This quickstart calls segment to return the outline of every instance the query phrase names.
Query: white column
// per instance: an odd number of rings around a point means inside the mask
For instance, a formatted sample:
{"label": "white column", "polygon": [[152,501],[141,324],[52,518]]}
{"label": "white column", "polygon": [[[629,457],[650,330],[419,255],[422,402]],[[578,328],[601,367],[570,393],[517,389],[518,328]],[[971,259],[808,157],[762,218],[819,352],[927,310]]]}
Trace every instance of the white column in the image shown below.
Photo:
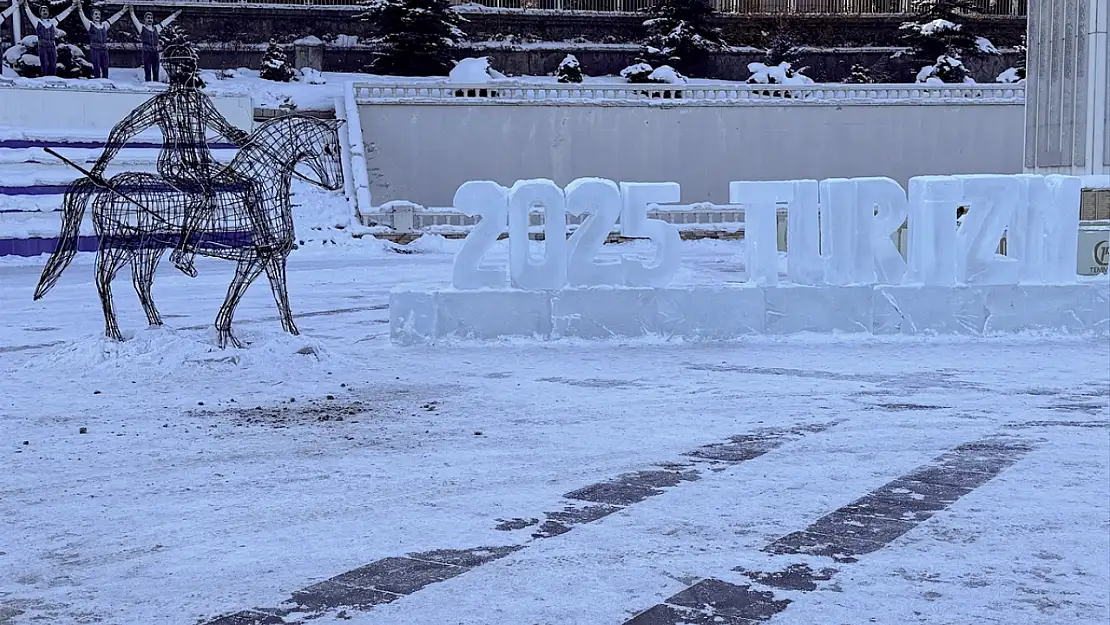
{"label": "white column", "polygon": [[1028,173],[1056,173],[1085,176],[1093,184],[1085,185],[1110,188],[1110,163],[1110,48],[1108,44],[1108,23],[1110,19],[1110,0],[1036,0],[1029,2],[1028,71],[1027,84],[1025,168]]}

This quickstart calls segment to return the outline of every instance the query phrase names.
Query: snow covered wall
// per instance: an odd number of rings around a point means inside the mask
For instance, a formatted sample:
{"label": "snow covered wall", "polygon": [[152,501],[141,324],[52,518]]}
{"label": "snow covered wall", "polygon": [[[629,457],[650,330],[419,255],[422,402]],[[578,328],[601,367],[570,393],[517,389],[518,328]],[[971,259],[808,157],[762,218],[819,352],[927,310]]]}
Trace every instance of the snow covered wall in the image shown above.
{"label": "snow covered wall", "polygon": [[727,203],[727,180],[776,180],[885,175],[905,185],[912,176],[957,173],[1018,173],[1022,171],[1023,99],[976,98],[803,101],[772,97],[747,102],[693,101],[689,92],[677,100],[587,99],[545,102],[538,93],[533,101],[510,101],[504,96],[488,99],[414,96],[392,101],[387,98],[360,98],[358,104],[374,203],[405,199],[426,206],[449,206],[455,190],[467,180],[493,180],[507,186],[520,179],[549,177],[562,186],[580,176],[599,176],[614,180],[671,180],[681,184],[684,202]]}

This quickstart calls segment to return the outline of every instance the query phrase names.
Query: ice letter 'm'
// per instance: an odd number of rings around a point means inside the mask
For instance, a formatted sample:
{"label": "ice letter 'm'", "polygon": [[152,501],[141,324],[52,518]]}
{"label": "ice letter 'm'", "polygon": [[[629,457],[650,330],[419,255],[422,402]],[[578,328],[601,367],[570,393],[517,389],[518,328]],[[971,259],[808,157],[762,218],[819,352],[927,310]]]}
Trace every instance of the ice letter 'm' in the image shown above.
{"label": "ice letter 'm'", "polygon": [[1046,280],[1055,283],[1071,283],[1076,280],[1078,247],[1078,233],[1082,187],[1080,178],[1074,176],[1050,175],[1046,177],[1047,194],[1046,227],[1044,242]]}
{"label": "ice letter 'm'", "polygon": [[621,233],[628,237],[646,237],[652,242],[655,252],[655,260],[649,263],[625,257],[623,261],[626,284],[633,286],[663,287],[667,285],[679,268],[681,239],[677,228],[661,220],[647,218],[648,206],[657,203],[677,203],[681,196],[680,184],[674,182],[654,183],[634,183],[620,182],[623,205],[621,220]]}
{"label": "ice letter 'm'", "polygon": [[909,276],[906,281],[936,286],[952,286],[956,281],[956,212],[962,197],[962,182],[958,179],[946,176],[922,176],[911,178],[909,186],[908,251]]}
{"label": "ice letter 'm'", "polygon": [[457,289],[505,288],[507,281],[505,268],[479,269],[479,263],[484,255],[506,229],[508,205],[508,189],[492,181],[468,181],[459,187],[454,197],[453,208],[469,216],[481,215],[481,219],[468,235],[454,261],[452,285]]}
{"label": "ice letter 'm'", "polygon": [[777,203],[793,199],[794,189],[793,182],[757,182],[735,181],[730,183],[730,203],[744,206],[744,236],[746,267],[749,281],[755,284],[766,286],[778,285],[777,212]]}
{"label": "ice letter 'm'", "polygon": [[871,241],[874,258],[874,267],[877,279],[880,283],[897,285],[902,283],[906,270],[906,263],[891,236],[898,231],[906,220],[908,215],[908,202],[906,192],[895,180],[884,177],[854,179],[857,185],[857,200],[867,208],[873,207],[873,217],[871,221]]}
{"label": "ice letter 'm'", "polygon": [[601,263],[596,259],[621,212],[621,195],[619,187],[613,181],[596,178],[580,178],[570,183],[565,190],[567,212],[576,215],[589,214],[568,241],[569,251],[567,271],[568,282],[572,285],[619,285],[624,283],[624,269],[619,257]]}
{"label": "ice letter 'm'", "polygon": [[[517,288],[532,290],[552,290],[561,288],[566,283],[566,224],[564,192],[552,180],[538,179],[517,181],[509,192],[510,272],[512,285]],[[539,263],[533,262],[529,250],[529,235],[530,211],[537,206],[542,206],[545,216],[545,247],[544,260]]]}
{"label": "ice letter 'm'", "polygon": [[1014,176],[1002,175],[962,175],[954,177],[962,181],[963,188],[961,206],[967,207],[968,211],[957,231],[957,281],[968,284],[1016,284],[1019,279],[1019,265],[1017,260],[996,253],[1002,237],[1009,226],[1013,210],[1019,199],[1021,183]]}

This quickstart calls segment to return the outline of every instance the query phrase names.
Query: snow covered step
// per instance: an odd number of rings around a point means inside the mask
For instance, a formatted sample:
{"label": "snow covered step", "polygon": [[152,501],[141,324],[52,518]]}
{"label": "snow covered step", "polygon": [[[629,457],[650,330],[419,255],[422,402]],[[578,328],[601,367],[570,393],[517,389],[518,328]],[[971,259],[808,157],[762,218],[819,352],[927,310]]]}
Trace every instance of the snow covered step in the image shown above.
{"label": "snow covered step", "polygon": [[731,286],[650,289],[621,287],[571,288],[555,291],[489,290],[393,291],[390,301],[391,340],[400,345],[431,343],[444,339],[488,340],[517,337],[545,340],[556,338],[604,339],[655,336],[696,340],[728,339],[761,334],[782,335],[806,332],[884,334],[959,334],[978,335],[1041,330],[1110,334],[1110,282],[1102,277],[1065,285],[1020,285],[940,287],[898,286]]}

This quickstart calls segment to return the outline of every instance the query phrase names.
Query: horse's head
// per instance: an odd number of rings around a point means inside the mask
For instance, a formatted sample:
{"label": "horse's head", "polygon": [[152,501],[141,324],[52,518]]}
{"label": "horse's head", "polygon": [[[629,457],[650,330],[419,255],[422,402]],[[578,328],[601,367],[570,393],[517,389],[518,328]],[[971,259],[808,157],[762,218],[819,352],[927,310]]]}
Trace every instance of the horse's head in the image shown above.
{"label": "horse's head", "polygon": [[302,137],[301,152],[303,161],[312,171],[315,177],[312,182],[328,190],[337,190],[343,187],[343,174],[338,131],[344,120],[312,119],[306,126],[306,133]]}

